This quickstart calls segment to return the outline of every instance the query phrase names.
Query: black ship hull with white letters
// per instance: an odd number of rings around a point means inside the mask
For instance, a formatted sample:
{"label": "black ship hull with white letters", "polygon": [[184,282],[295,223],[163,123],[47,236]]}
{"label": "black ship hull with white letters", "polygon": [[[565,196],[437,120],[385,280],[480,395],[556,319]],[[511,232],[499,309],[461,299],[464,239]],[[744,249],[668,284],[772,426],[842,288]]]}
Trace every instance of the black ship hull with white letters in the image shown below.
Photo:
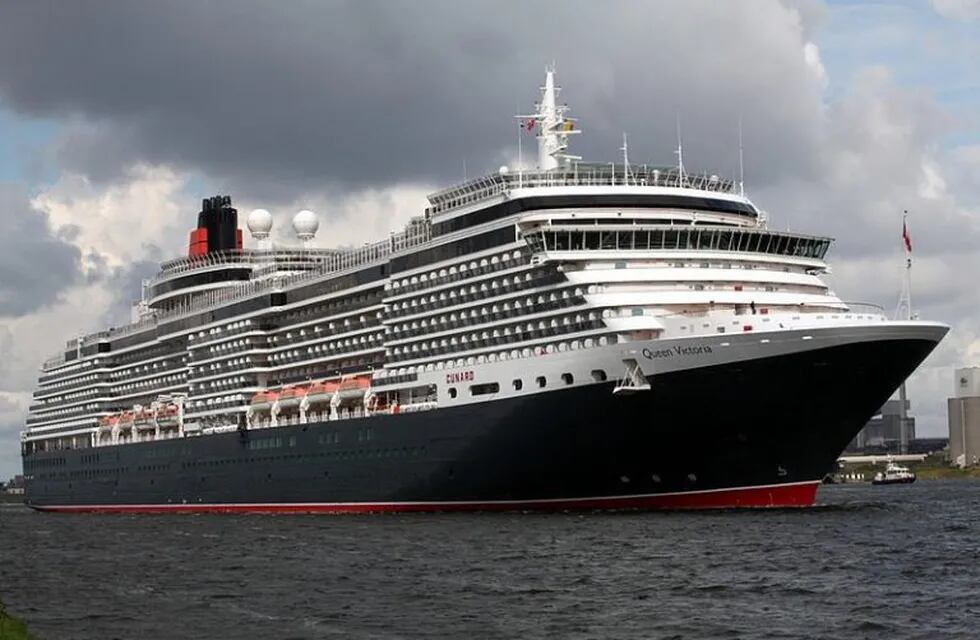
{"label": "black ship hull with white letters", "polygon": [[543,391],[511,398],[433,410],[76,450],[32,453],[25,457],[28,505],[39,509],[71,511],[309,511],[339,512],[474,509],[551,509],[803,506],[813,503],[816,487],[854,434],[936,345],[931,339],[896,339],[855,343],[650,376],[651,389],[627,395],[613,394],[613,381]]}

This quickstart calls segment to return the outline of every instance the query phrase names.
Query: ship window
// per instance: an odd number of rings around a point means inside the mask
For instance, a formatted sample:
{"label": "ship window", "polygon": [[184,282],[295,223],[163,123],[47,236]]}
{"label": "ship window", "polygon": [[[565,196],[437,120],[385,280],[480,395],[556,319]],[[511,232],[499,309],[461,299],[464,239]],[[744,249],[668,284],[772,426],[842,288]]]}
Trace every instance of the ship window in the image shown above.
{"label": "ship window", "polygon": [[473,396],[491,394],[499,392],[500,386],[496,381],[492,383],[487,383],[470,386],[470,395]]}
{"label": "ship window", "polygon": [[574,378],[572,374],[567,372],[562,374],[562,379],[565,384],[569,385],[573,383],[574,382]]}
{"label": "ship window", "polygon": [[512,382],[514,390],[518,391],[522,390],[523,386],[523,381],[520,379],[516,379]]}
{"label": "ship window", "polygon": [[449,388],[449,394],[450,398],[456,398],[457,396],[457,389],[455,388]]}
{"label": "ship window", "polygon": [[536,382],[538,386],[538,387],[543,388],[545,387],[547,383],[546,378],[545,376],[539,376],[536,378]]}
{"label": "ship window", "polygon": [[607,380],[607,375],[605,371],[601,369],[596,369],[591,372],[592,379],[598,382],[603,382]]}
{"label": "ship window", "polygon": [[586,249],[593,250],[599,249],[600,245],[600,233],[593,231],[589,231],[585,233]]}

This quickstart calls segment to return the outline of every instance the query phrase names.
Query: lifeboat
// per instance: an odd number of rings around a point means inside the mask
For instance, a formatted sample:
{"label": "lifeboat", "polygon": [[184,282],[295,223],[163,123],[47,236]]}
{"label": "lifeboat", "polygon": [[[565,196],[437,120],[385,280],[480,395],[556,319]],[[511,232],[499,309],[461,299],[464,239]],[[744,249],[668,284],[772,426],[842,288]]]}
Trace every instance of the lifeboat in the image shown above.
{"label": "lifeboat", "polygon": [[279,393],[267,390],[255,394],[251,401],[250,406],[253,411],[270,411],[272,406],[279,398]]}
{"label": "lifeboat", "polygon": [[153,420],[154,416],[152,411],[146,410],[140,410],[135,412],[134,413],[134,424],[137,429],[147,429],[152,430],[156,428]]}
{"label": "lifeboat", "polygon": [[135,415],[133,411],[125,411],[120,414],[119,418],[118,423],[120,430],[129,430],[134,426]]}
{"label": "lifeboat", "polygon": [[158,408],[156,412],[156,419],[158,424],[162,427],[169,427],[177,425],[179,414],[179,406],[172,404],[168,404]]}
{"label": "lifeboat", "polygon": [[332,399],[339,385],[337,382],[320,381],[310,385],[307,395],[307,399],[310,404],[323,403],[329,403]]}
{"label": "lifeboat", "polygon": [[308,387],[304,385],[299,385],[284,388],[279,397],[279,404],[281,408],[286,409],[299,407],[300,403],[307,392]]}
{"label": "lifeboat", "polygon": [[119,416],[114,414],[105,416],[99,419],[99,432],[110,432],[117,424],[119,420]]}
{"label": "lifeboat", "polygon": [[339,402],[359,399],[363,399],[365,391],[371,386],[371,375],[361,375],[359,376],[352,376],[346,377],[340,381],[336,394]]}

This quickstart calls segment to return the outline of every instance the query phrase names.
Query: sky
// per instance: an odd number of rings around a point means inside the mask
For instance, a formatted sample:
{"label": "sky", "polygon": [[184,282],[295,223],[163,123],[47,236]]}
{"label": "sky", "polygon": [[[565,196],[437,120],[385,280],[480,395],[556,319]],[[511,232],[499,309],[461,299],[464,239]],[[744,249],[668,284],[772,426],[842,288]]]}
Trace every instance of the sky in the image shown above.
{"label": "sky", "polygon": [[0,235],[0,480],[20,471],[19,436],[41,362],[73,337],[127,321],[130,304],[160,261],[181,254],[203,197],[229,192],[240,210],[267,207],[283,228],[294,211],[309,207],[321,216],[320,243],[329,246],[355,245],[383,236],[423,210],[427,192],[516,161],[514,114],[531,110],[546,65],[555,63],[564,100],[584,132],[573,140],[573,151],[597,162],[618,159],[623,131],[628,133],[631,161],[671,165],[680,121],[686,167],[734,177],[738,164],[738,122],[742,122],[747,192],[776,228],[832,236],[830,284],[841,299],[897,306],[904,261],[900,237],[902,210],[908,210],[914,247],[913,306],[920,317],[951,323],[952,332],[912,378],[908,387],[920,435],[946,436],[945,402],[952,390],[953,367],[980,363],[980,70],[980,0],[823,1],[525,2],[515,6],[488,1],[346,2],[219,0],[187,2],[11,0],[0,5],[0,214],[7,230]]}

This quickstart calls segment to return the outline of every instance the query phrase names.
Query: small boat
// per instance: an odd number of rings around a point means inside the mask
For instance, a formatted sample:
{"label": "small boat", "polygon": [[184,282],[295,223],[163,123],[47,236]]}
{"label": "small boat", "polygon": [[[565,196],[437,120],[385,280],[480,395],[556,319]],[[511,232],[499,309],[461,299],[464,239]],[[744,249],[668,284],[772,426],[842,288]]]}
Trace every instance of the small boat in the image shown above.
{"label": "small boat", "polygon": [[361,375],[359,376],[344,376],[340,382],[336,392],[336,398],[338,403],[354,400],[363,400],[366,390],[370,388],[371,382],[371,375]]}
{"label": "small boat", "polygon": [[321,403],[329,403],[332,399],[339,385],[335,382],[320,381],[310,385],[307,395],[307,399],[310,404]]}
{"label": "small boat", "polygon": [[251,409],[254,411],[269,411],[279,397],[279,393],[272,391],[265,390],[259,392],[254,395],[251,401]]}
{"label": "small boat", "polygon": [[282,409],[299,407],[303,398],[307,393],[308,386],[300,385],[290,386],[284,388],[279,396],[279,405]]}
{"label": "small boat", "polygon": [[174,404],[166,404],[166,405],[159,407],[156,412],[156,419],[158,424],[164,428],[176,426],[178,425],[179,410],[178,406]]}
{"label": "small boat", "polygon": [[916,476],[909,468],[895,463],[889,462],[885,471],[876,473],[871,483],[875,485],[898,484],[907,484],[915,482]]}

